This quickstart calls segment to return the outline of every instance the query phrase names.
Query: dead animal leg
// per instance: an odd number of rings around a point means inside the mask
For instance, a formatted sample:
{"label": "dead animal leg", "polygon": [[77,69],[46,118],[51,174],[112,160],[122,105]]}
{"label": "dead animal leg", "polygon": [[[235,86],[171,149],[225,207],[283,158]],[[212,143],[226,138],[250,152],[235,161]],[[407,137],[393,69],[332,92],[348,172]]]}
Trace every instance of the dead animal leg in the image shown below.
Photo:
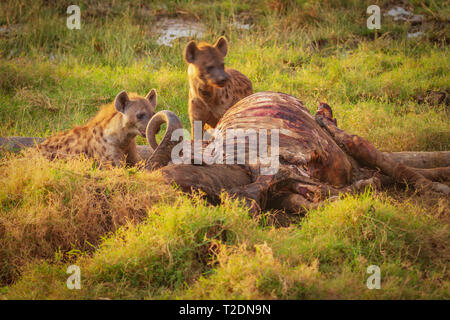
{"label": "dead animal leg", "polygon": [[414,168],[413,170],[419,173],[425,177],[426,178],[433,181],[442,181],[440,182],[450,181],[450,167],[440,167],[436,168],[420,169]]}
{"label": "dead animal leg", "polygon": [[273,193],[278,186],[290,180],[291,173],[289,169],[284,167],[280,167],[277,173],[273,175],[258,175],[254,173],[258,171],[256,168],[249,168],[250,171],[253,172],[252,176],[256,176],[256,180],[250,184],[239,187],[231,188],[227,190],[229,194],[244,201],[248,206],[252,214],[256,214],[266,208],[270,193]]}
{"label": "dead animal leg", "polygon": [[284,191],[278,193],[272,196],[268,203],[267,207],[273,209],[281,209],[291,213],[302,214],[307,210],[313,209],[317,208],[324,203],[323,200],[332,201],[339,199],[339,195],[347,193],[357,193],[363,191],[368,187],[375,189],[381,187],[380,179],[373,177],[372,178],[360,180],[349,186],[337,189],[331,186],[322,184],[310,184],[293,180],[288,182]]}
{"label": "dead animal leg", "polygon": [[319,201],[329,197],[336,196],[345,193],[356,193],[364,191],[365,189],[369,187],[373,189],[377,189],[381,188],[381,180],[377,177],[371,177],[371,178],[359,180],[351,185],[341,188],[336,188],[332,186],[324,184],[315,185],[311,185],[296,181],[290,181],[289,186],[290,191],[301,195],[307,199],[311,201]]}
{"label": "dead animal leg", "polygon": [[290,213],[300,214],[304,214],[308,210],[317,208],[320,204],[320,202],[312,202],[307,199],[298,193],[287,192],[278,194],[269,201],[268,207],[272,209],[280,209]]}
{"label": "dead animal leg", "polygon": [[265,206],[267,200],[266,196],[267,192],[265,187],[266,186],[258,182],[256,182],[244,186],[232,188],[226,191],[234,198],[237,198],[244,202],[249,209],[250,212],[254,215],[258,214]]}
{"label": "dead animal leg", "polygon": [[375,177],[371,177],[372,178],[357,181],[351,185],[337,190],[339,190],[339,193],[351,193],[353,194],[362,192],[369,188],[376,190],[381,188],[381,181],[379,178]]}
{"label": "dead animal leg", "polygon": [[162,174],[163,177],[167,182],[176,184],[183,192],[190,193],[193,191],[200,191],[206,194],[207,199],[214,204],[220,203],[220,195],[222,191],[241,186],[246,185],[251,183],[251,179],[248,171],[237,165],[211,165],[199,166],[193,165],[181,164],[179,165],[171,165],[164,167],[159,170]]}
{"label": "dead animal leg", "polygon": [[[356,135],[351,135],[338,128],[333,120],[331,109],[327,104],[321,104],[316,114],[316,121],[324,128],[325,128],[338,144],[350,155],[363,165],[374,168],[379,168],[384,173],[392,177],[398,182],[412,184],[416,189],[424,191],[427,190],[432,190],[446,194],[450,194],[450,188],[444,184],[433,182],[420,173],[424,171],[416,170],[394,161],[388,154],[384,154],[378,150],[368,141]],[[427,176],[430,177],[429,173]]]}
{"label": "dead animal leg", "polygon": [[239,187],[231,188],[226,191],[232,196],[242,200],[246,203],[250,210],[251,214],[258,214],[262,210],[266,208],[269,192],[275,183],[279,181],[278,175],[262,175],[257,178],[255,182]]}

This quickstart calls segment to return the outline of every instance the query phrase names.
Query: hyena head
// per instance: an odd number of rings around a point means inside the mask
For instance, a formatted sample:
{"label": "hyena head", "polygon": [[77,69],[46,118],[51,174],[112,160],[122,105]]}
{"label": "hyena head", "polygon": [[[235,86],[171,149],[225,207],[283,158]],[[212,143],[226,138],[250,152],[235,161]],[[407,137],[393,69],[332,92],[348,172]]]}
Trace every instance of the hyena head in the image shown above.
{"label": "hyena head", "polygon": [[155,113],[157,98],[156,90],[152,89],[145,97],[133,96],[129,97],[126,91],[119,92],[114,101],[115,109],[123,115],[123,126],[129,135],[140,135],[145,137],[146,128],[149,121]]}
{"label": "hyena head", "polygon": [[223,87],[229,79],[229,75],[225,72],[224,65],[224,58],[227,54],[228,46],[227,41],[224,37],[220,37],[213,46],[207,43],[200,43],[198,46],[195,41],[191,41],[186,45],[184,57],[187,63],[194,65],[197,71],[198,77],[202,80],[213,86],[219,87]]}

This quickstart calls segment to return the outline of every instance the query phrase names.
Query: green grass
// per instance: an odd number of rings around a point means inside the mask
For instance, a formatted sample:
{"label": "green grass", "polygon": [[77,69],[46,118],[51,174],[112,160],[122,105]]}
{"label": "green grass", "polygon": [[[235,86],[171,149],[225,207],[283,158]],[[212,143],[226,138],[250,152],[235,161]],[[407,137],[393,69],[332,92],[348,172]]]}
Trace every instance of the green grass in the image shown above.
{"label": "green grass", "polygon": [[[118,299],[128,298],[137,299],[269,299],[390,298],[399,299],[448,298],[448,265],[449,251],[445,243],[450,235],[448,227],[435,217],[427,216],[420,210],[402,205],[394,206],[369,194],[348,198],[318,210],[310,211],[301,224],[283,228],[274,228],[248,216],[248,212],[238,203],[225,199],[221,206],[211,207],[197,199],[190,200],[182,197],[171,205],[156,205],[148,213],[148,218],[137,226],[120,230],[104,240],[92,256],[82,256],[72,263],[78,265],[82,271],[82,289],[70,291],[65,286],[67,264],[42,262],[28,265],[21,279],[13,286],[4,290],[7,298],[40,299],[44,298],[83,299],[101,298]],[[368,265],[378,265],[382,271],[382,290],[369,290],[365,285]]]}
{"label": "green grass", "polygon": [[[383,192],[342,199],[319,210],[310,211],[306,218],[284,227],[273,228],[270,217],[254,219],[238,204],[226,199],[220,207],[209,207],[198,199],[190,200],[158,182],[158,177],[126,168],[100,172],[84,161],[49,163],[35,156],[7,156],[1,159],[0,222],[1,298],[146,298],[157,299],[172,298],[307,299],[322,298],[430,298],[449,299],[448,203],[436,200],[431,205],[414,196],[394,200]],[[244,73],[252,80],[255,91],[279,91],[298,96],[312,112],[322,100],[332,105],[339,127],[368,139],[383,151],[431,151],[450,150],[449,103],[434,103],[426,97],[433,91],[450,91],[450,65],[448,44],[450,5],[439,0],[409,1],[415,13],[424,15],[425,37],[407,40],[408,25],[382,16],[382,28],[376,33],[366,28],[366,2],[354,0],[304,1],[253,0],[249,1],[108,1],[98,4],[94,1],[80,1],[82,30],[66,29],[66,9],[70,1],[35,1],[15,0],[0,3],[0,26],[9,26],[12,32],[0,34],[0,136],[16,135],[45,137],[84,122],[95,114],[99,105],[110,102],[121,89],[145,95],[153,86],[158,92],[158,110],[169,109],[178,114],[184,126],[189,127],[187,112],[187,68],[181,54],[188,39],[175,40],[173,47],[159,47],[152,27],[159,17],[176,16],[201,20],[206,26],[205,40],[212,41],[224,33],[230,43],[226,64]],[[75,262],[82,270],[82,291],[69,291],[65,285],[67,266]],[[378,264],[382,271],[382,290],[368,290],[365,285],[367,265]],[[100,211],[110,212],[119,222],[89,215]],[[234,20],[252,24],[251,30],[238,30],[233,25]],[[391,6],[391,1],[374,1],[384,10]],[[128,204],[122,212],[120,203]]]}

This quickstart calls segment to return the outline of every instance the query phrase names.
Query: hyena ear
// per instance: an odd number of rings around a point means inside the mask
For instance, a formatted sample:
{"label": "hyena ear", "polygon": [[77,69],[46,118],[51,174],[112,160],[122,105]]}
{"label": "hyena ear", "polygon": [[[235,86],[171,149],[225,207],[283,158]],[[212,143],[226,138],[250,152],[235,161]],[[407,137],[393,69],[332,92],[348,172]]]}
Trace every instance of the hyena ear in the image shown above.
{"label": "hyena ear", "polygon": [[222,53],[224,57],[227,55],[228,48],[228,44],[226,38],[222,36],[220,37],[219,37],[214,46]]}
{"label": "hyena ear", "polygon": [[114,103],[115,109],[119,112],[124,113],[125,108],[128,102],[130,101],[128,95],[126,91],[121,91],[116,97]]}
{"label": "hyena ear", "polygon": [[187,63],[192,63],[195,61],[195,57],[198,49],[196,44],[195,41],[191,40],[187,45],[185,49],[184,56],[185,59]]}
{"label": "hyena ear", "polygon": [[153,88],[145,97],[150,103],[153,108],[155,108],[157,103],[157,96],[156,89]]}

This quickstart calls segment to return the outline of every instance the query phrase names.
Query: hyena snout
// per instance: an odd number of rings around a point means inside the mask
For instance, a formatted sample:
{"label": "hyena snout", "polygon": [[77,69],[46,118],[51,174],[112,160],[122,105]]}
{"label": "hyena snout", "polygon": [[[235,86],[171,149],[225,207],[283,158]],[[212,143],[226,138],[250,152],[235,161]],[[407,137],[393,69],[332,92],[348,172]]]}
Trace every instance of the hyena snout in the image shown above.
{"label": "hyena snout", "polygon": [[216,75],[213,80],[214,84],[220,87],[226,86],[225,85],[228,81],[229,80],[229,76],[226,72],[222,72],[222,73]]}
{"label": "hyena snout", "polygon": [[139,133],[142,137],[146,138],[146,129],[148,124],[150,120],[155,114],[154,110],[149,112],[146,112],[142,114],[138,114],[137,117],[137,121],[135,125]]}

